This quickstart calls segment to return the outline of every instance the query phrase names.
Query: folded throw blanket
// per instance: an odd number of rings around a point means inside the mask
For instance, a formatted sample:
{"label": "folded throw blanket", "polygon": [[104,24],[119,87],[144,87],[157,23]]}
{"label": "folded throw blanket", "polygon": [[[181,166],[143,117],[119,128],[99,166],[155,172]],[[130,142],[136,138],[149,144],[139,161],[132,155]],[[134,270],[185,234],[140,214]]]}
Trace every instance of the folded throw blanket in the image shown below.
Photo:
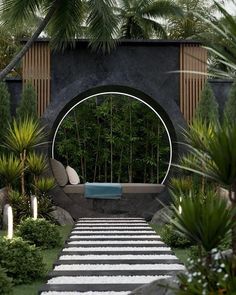
{"label": "folded throw blanket", "polygon": [[122,195],[122,188],[120,183],[85,183],[85,196],[86,198],[99,199],[120,199]]}

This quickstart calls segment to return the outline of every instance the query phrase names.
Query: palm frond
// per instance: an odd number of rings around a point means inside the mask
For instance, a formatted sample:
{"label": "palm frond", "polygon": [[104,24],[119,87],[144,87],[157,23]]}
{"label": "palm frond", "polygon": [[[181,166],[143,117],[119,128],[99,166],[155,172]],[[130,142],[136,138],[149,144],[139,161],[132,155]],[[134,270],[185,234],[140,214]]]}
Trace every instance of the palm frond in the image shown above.
{"label": "palm frond", "polygon": [[109,53],[116,45],[115,39],[118,34],[118,24],[119,20],[118,16],[114,13],[113,8],[115,5],[115,1],[111,0],[89,0],[87,4],[89,13],[87,19],[88,33],[91,40],[89,45],[95,50],[102,51],[103,53],[107,52]]}

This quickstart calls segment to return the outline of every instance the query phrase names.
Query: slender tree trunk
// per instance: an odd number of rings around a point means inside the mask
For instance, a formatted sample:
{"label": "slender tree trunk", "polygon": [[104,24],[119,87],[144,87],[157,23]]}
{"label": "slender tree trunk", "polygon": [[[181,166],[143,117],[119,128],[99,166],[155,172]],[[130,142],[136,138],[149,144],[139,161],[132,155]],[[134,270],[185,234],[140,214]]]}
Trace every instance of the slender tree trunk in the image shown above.
{"label": "slender tree trunk", "polygon": [[24,196],[25,193],[25,175],[24,171],[25,167],[26,154],[26,150],[24,150],[23,153],[20,154],[20,158],[22,165],[21,180],[21,191]]}
{"label": "slender tree trunk", "polygon": [[11,72],[11,71],[20,61],[30,48],[32,45],[37,39],[42,31],[45,29],[54,13],[60,3],[60,0],[56,0],[50,9],[45,17],[39,25],[35,32],[32,36],[26,43],[23,47],[19,52],[11,61],[0,73],[0,81],[4,79],[7,75],[7,74]]}
{"label": "slender tree trunk", "polygon": [[[97,171],[97,167],[99,155],[100,139],[101,130],[101,126],[99,125],[99,129],[97,139],[97,144],[96,155],[95,159],[94,172],[93,180],[95,183]],[[100,125],[99,121],[98,119],[98,125],[99,123]]]}
{"label": "slender tree trunk", "polygon": [[111,139],[110,144],[110,164],[111,168],[110,175],[111,179],[110,180],[111,184],[113,181],[113,100],[111,95],[110,106],[110,141]]}
{"label": "slender tree trunk", "polygon": [[132,105],[130,102],[129,122],[130,136],[130,146],[129,163],[129,183],[132,183],[132,175],[133,171],[132,170],[133,152],[132,135]]}
{"label": "slender tree trunk", "polygon": [[74,117],[76,128],[76,134],[79,145],[80,153],[80,157],[81,173],[84,178],[84,167],[83,163],[82,148],[81,140],[80,135],[78,124],[76,113],[74,110]]}
{"label": "slender tree trunk", "polygon": [[123,154],[123,148],[124,150],[123,144],[121,149],[120,156],[119,164],[118,177],[118,183],[122,182],[121,181],[122,166]]}
{"label": "slender tree trunk", "polygon": [[156,150],[157,148],[156,153],[156,179],[157,183],[159,183],[160,179],[159,175],[160,171],[159,167],[160,163],[159,161],[160,157],[160,126],[158,122],[157,137],[157,141],[158,139]]}

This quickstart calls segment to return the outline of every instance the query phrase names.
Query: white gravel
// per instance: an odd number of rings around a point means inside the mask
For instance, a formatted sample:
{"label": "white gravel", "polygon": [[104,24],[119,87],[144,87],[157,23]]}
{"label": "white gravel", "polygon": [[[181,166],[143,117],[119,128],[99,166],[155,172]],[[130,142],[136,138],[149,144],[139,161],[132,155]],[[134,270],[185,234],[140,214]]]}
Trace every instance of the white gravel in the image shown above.
{"label": "white gravel", "polygon": [[151,255],[131,255],[133,254],[127,255],[109,255],[105,254],[97,255],[89,254],[91,255],[63,255],[59,257],[59,260],[155,260],[165,259],[168,260],[177,260],[177,257],[174,255],[165,254],[157,255],[159,254]]}
{"label": "white gravel", "polygon": [[91,239],[106,238],[106,239],[113,238],[125,238],[129,239],[136,238],[141,240],[142,239],[148,238],[155,239],[160,239],[160,236],[156,235],[123,235],[90,235],[86,235],[80,236],[82,235],[77,235],[73,233],[73,235],[69,237],[71,238],[82,239],[88,239],[93,240]]}
{"label": "white gravel", "polygon": [[171,251],[171,248],[167,247],[69,247],[63,249],[63,252],[72,251],[85,251],[85,252],[89,251],[93,252],[100,251],[138,251]]}
{"label": "white gravel", "polygon": [[145,241],[147,240],[141,241],[143,240],[139,241],[132,240],[124,241],[120,241],[113,240],[109,241],[95,241],[72,241],[67,244],[80,245],[86,245],[90,244],[94,246],[97,246],[105,244],[108,245],[115,244],[126,244],[135,245],[133,246],[140,244],[157,244],[164,245],[164,243],[163,242],[158,240],[156,241]]}
{"label": "white gravel", "polygon": [[185,268],[183,265],[179,264],[131,264],[133,265],[127,264],[114,264],[116,265],[108,264],[87,264],[81,265],[74,264],[70,265],[63,265],[55,266],[54,270],[57,271],[87,271],[92,270],[90,271],[97,270],[101,271],[104,270],[171,270],[169,271],[176,270],[184,270]]}
{"label": "white gravel", "polygon": [[104,231],[102,228],[99,232],[99,230],[94,231],[92,230],[84,230],[86,231],[78,230],[74,230],[73,229],[72,234],[76,234],[87,233],[91,234],[94,233],[92,234],[108,233],[122,233],[120,234],[125,233],[129,233],[133,234],[142,233],[149,234],[153,234],[156,232],[152,230],[146,231],[132,231],[126,230],[122,231],[118,230],[110,230]]}
{"label": "white gravel", "polygon": [[48,292],[44,292],[40,294],[43,295],[126,295],[130,294],[130,291],[121,291],[123,292],[115,291],[111,291],[105,292],[99,291],[81,292],[64,292],[50,291]]}
{"label": "white gravel", "polygon": [[166,275],[160,276],[162,275],[158,276],[62,276],[53,278],[49,280],[48,279],[48,284],[91,284],[142,284],[149,283],[155,280],[164,278],[168,278],[171,277]]}

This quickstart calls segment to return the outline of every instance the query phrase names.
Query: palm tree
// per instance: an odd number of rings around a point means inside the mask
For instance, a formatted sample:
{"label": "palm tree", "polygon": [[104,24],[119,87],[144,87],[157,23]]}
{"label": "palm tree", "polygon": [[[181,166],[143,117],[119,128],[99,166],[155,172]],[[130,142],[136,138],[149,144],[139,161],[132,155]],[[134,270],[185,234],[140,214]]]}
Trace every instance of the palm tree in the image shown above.
{"label": "palm tree", "polygon": [[29,151],[36,147],[40,145],[44,136],[44,128],[40,127],[39,121],[31,119],[27,117],[22,120],[17,120],[19,121],[14,120],[12,126],[10,124],[6,134],[4,146],[9,150],[15,153],[20,159],[21,164],[23,169],[21,175],[21,188],[22,194],[25,194],[25,189],[24,172]]}
{"label": "palm tree", "polygon": [[215,6],[213,5],[213,1],[197,0],[177,0],[176,3],[178,5],[182,8],[183,12],[183,17],[170,16],[168,19],[167,25],[168,37],[172,39],[199,39],[202,33],[209,31],[209,26],[195,14],[200,14],[209,20],[211,14],[215,11]]}
{"label": "palm tree", "polygon": [[119,16],[121,29],[120,34],[120,38],[131,39],[149,39],[157,36],[162,38],[166,38],[166,33],[164,27],[160,22],[158,18],[166,17],[171,15],[180,16],[182,15],[182,11],[180,7],[176,5],[173,1],[169,0],[121,0],[115,10]]}
{"label": "palm tree", "polygon": [[16,66],[35,41],[46,28],[50,26],[51,40],[52,46],[63,49],[66,42],[73,40],[80,35],[82,26],[85,22],[87,26],[87,33],[91,39],[90,45],[96,49],[100,49],[104,51],[108,51],[112,49],[115,43],[113,37],[117,32],[118,19],[114,13],[112,8],[114,4],[115,0],[58,0],[53,1],[41,0],[32,0],[28,1],[22,0],[3,0],[0,6],[0,12],[4,21],[3,24],[5,27],[9,26],[13,26],[17,27],[21,25],[39,14],[44,17],[33,34],[20,51],[14,57],[11,61],[0,73],[0,80],[4,79],[9,72]]}
{"label": "palm tree", "polygon": [[206,47],[213,56],[213,61],[211,66],[211,70],[214,75],[218,77],[229,78],[235,77],[236,67],[236,20],[235,16],[231,15],[222,5],[214,1],[214,4],[218,11],[223,17],[219,20],[214,18],[210,20],[205,18],[204,15],[199,15],[200,19],[207,25],[211,28],[211,33],[204,35],[202,40],[206,46]]}

